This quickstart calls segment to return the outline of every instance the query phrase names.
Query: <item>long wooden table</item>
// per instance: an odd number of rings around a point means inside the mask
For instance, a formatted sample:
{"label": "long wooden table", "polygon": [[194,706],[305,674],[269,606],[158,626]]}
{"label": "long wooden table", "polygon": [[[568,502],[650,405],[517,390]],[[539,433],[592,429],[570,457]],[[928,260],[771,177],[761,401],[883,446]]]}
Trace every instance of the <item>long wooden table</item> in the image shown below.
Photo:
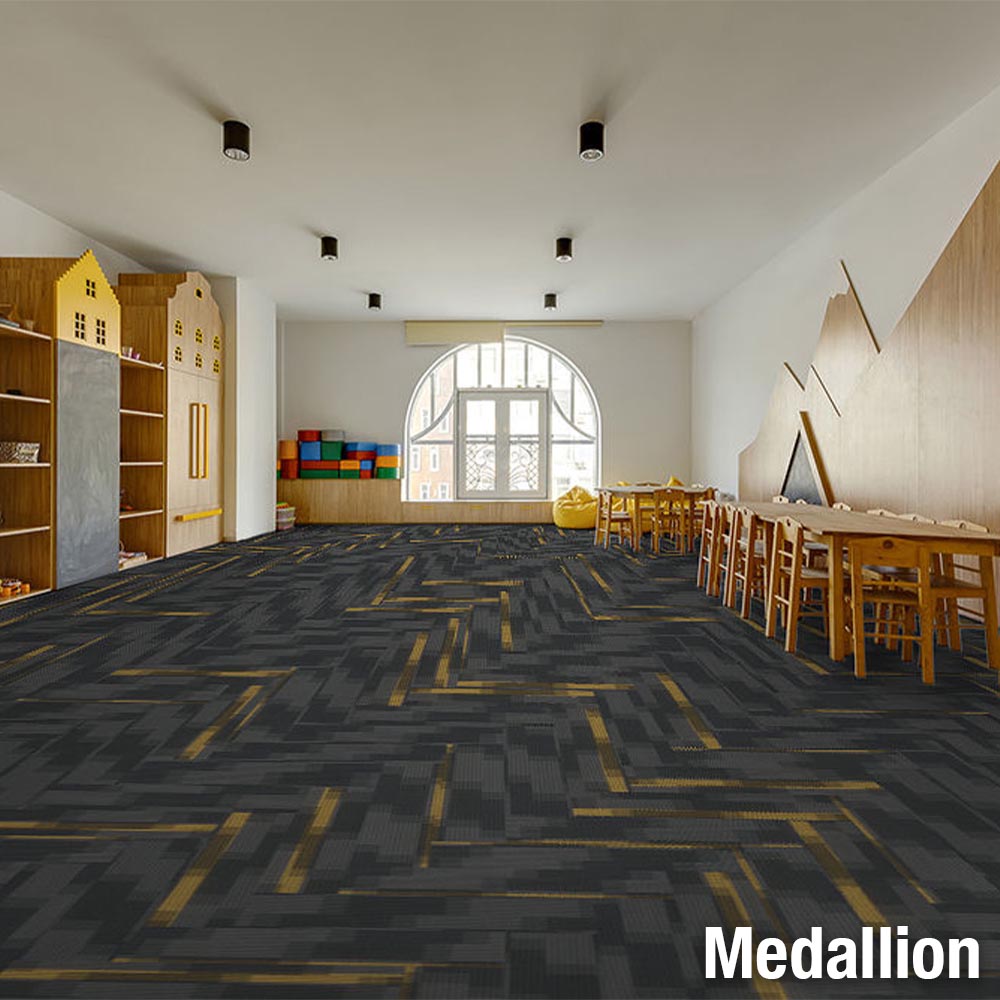
{"label": "long wooden table", "polygon": [[934,552],[975,557],[980,560],[980,568],[987,598],[984,602],[984,620],[989,663],[996,670],[1000,665],[1000,644],[992,558],[1000,554],[1000,534],[982,533],[935,523],[915,522],[903,519],[812,505],[765,502],[741,503],[769,523],[787,517],[797,521],[811,540],[819,541],[828,547],[829,599],[829,656],[836,661],[844,659],[847,653],[846,623],[844,610],[845,582],[843,567],[843,551],[849,539],[870,536],[889,536],[927,543]]}
{"label": "long wooden table", "polygon": [[683,486],[647,483],[623,486],[607,486],[599,488],[613,497],[621,499],[631,505],[633,524],[633,537],[638,548],[642,536],[640,502],[643,498],[652,499],[656,492],[668,492],[671,496],[671,500],[677,500],[686,505],[686,551],[694,551],[695,514],[697,502],[714,493],[714,488],[702,486]]}

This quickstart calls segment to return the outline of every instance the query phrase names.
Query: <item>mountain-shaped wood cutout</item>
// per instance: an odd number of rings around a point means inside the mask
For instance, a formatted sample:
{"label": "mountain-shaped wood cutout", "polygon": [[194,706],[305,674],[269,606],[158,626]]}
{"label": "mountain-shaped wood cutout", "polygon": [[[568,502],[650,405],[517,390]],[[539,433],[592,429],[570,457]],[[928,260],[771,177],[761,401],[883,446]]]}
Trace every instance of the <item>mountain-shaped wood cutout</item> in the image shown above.
{"label": "mountain-shaped wood cutout", "polygon": [[1000,464],[992,437],[1000,416],[1000,170],[996,167],[890,336],[879,349],[845,268],[847,290],[830,298],[809,375],[803,384],[785,364],[756,438],[740,455],[740,496],[748,500],[768,499],[781,490],[801,426],[799,413],[808,414],[818,460],[828,479],[831,497],[858,508],[881,507],[939,518],[963,518],[994,527],[1000,525]]}

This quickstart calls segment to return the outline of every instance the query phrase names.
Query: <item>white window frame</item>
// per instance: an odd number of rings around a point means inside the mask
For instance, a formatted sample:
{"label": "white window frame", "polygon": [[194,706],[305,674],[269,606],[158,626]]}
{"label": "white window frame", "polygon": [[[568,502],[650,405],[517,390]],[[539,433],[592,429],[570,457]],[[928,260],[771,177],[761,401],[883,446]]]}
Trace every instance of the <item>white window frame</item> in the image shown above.
{"label": "white window frame", "polygon": [[[589,476],[575,477],[573,483],[594,490],[602,480],[602,418],[598,399],[588,380],[572,360],[551,345],[524,337],[508,336],[503,343],[524,345],[522,350],[511,356],[504,345],[499,350],[500,367],[496,385],[484,386],[486,366],[483,355],[484,349],[496,350],[493,344],[463,344],[446,351],[428,367],[413,389],[406,412],[402,436],[406,446],[401,487],[404,502],[417,501],[420,477],[408,475],[420,469],[419,448],[435,445],[452,449],[451,470],[451,492],[453,499],[458,500],[458,391],[458,383],[464,381],[466,390],[482,389],[488,391],[531,389],[548,389],[550,396],[548,418],[546,499],[555,495],[553,454],[557,446],[574,445],[592,448],[593,462]],[[568,396],[562,381],[558,390],[553,388],[557,363],[571,374]],[[578,419],[581,406],[587,406],[590,412],[589,426]],[[443,399],[440,394],[442,377],[449,385],[450,395]],[[519,493],[508,498],[512,501],[533,499]],[[470,351],[474,363],[470,374],[467,357]],[[539,352],[545,355],[541,369],[537,367]],[[430,424],[426,424],[428,403],[430,410]],[[464,369],[459,363],[465,356]]]}
{"label": "white window frame", "polygon": [[[482,389],[462,389],[457,391],[456,442],[457,489],[456,497],[461,500],[519,500],[546,499],[549,489],[549,456],[551,444],[548,429],[550,402],[549,389],[518,389],[486,388]],[[495,402],[495,453],[496,457],[495,488],[491,491],[470,491],[466,489],[465,449],[466,433],[465,421],[466,403],[478,400],[489,400]],[[538,485],[537,490],[510,490],[509,485],[509,454],[512,437],[509,424],[510,403],[520,399],[537,401],[539,409],[538,452],[539,456]]]}

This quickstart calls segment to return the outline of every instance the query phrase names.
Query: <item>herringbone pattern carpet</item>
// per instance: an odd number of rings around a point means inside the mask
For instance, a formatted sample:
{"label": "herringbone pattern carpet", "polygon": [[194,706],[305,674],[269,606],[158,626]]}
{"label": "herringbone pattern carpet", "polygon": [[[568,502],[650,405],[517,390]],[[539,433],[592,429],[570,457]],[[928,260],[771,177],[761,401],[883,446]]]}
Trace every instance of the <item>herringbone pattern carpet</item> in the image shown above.
{"label": "herringbone pattern carpet", "polygon": [[[0,996],[174,997],[635,997],[996,995],[1000,970],[1000,715],[995,680],[971,646],[965,658],[939,651],[939,685],[923,688],[914,667],[887,653],[873,655],[866,683],[823,658],[823,640],[808,633],[794,658],[695,589],[693,559],[593,549],[588,535],[543,527],[305,528],[256,543],[225,545],[2,609],[0,626]],[[911,936],[973,936],[982,941],[983,981],[705,983],[702,966],[704,926],[750,921],[760,933],[797,937],[814,924],[857,940],[862,923],[908,924]]]}

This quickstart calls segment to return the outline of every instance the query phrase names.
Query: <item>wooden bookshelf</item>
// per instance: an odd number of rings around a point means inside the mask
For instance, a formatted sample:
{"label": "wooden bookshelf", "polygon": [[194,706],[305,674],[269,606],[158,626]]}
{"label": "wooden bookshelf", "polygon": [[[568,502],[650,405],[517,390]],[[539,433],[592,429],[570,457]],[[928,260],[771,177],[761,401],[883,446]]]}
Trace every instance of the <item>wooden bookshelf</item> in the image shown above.
{"label": "wooden bookshelf", "polygon": [[[121,442],[120,481],[123,497],[134,509],[119,512],[120,551],[132,553],[144,552],[147,558],[139,563],[133,558],[119,557],[119,569],[126,570],[164,557],[166,532],[165,513],[165,436],[166,374],[164,364],[156,359],[150,360],[121,357],[120,438]],[[129,335],[128,315],[126,311],[123,334],[126,339]]]}
{"label": "wooden bookshelf", "polygon": [[[34,442],[40,444],[39,461],[34,463],[0,462],[0,578],[19,579],[31,586],[31,593],[0,600],[0,605],[48,592],[53,585],[53,474],[52,470],[54,365],[52,337],[42,332],[0,325],[0,440]],[[15,289],[7,285],[0,292],[2,301],[17,301],[8,297]]]}

